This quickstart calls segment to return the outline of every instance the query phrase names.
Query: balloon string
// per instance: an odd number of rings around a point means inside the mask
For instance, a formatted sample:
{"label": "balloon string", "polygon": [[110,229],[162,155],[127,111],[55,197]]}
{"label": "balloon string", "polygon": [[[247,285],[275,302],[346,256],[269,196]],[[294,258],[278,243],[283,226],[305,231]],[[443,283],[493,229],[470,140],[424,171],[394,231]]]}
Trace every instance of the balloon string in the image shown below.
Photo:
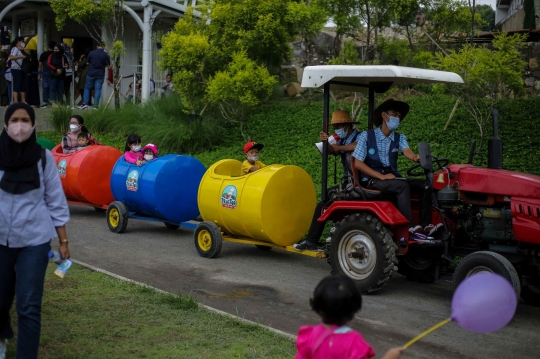
{"label": "balloon string", "polygon": [[417,336],[408,342],[404,345],[404,348],[407,348],[414,343],[430,333],[438,329],[446,324],[452,320],[453,319],[449,318],[444,320],[432,327]]}

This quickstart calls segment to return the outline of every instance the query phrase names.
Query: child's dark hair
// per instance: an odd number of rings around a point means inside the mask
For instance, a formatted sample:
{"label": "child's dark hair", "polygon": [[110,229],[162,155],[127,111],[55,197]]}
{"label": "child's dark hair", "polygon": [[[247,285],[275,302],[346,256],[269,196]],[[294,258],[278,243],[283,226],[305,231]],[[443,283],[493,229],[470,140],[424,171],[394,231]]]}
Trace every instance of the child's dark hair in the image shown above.
{"label": "child's dark hair", "polygon": [[130,135],[129,135],[126,141],[125,150],[127,152],[131,150],[130,145],[138,143],[141,143],[141,137],[136,134],[132,134]]}
{"label": "child's dark hair", "polygon": [[78,138],[83,138],[87,140],[89,139],[89,137],[88,132],[80,132],[77,137]]}
{"label": "child's dark hair", "polygon": [[318,284],[314,291],[314,296],[310,301],[311,308],[321,317],[324,324],[342,326],[354,318],[355,313],[361,309],[362,303],[362,298],[360,293],[353,280],[343,275],[339,274],[326,277]]}

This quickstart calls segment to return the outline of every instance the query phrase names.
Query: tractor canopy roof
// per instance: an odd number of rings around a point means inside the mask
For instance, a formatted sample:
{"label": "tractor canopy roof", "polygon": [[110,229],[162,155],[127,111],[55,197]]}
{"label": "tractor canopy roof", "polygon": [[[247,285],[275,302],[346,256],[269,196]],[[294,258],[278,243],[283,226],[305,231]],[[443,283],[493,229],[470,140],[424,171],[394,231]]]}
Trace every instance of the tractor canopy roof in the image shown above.
{"label": "tractor canopy roof", "polygon": [[301,87],[308,88],[319,88],[323,87],[325,83],[330,82],[330,89],[359,92],[367,92],[371,86],[376,93],[382,93],[399,84],[408,83],[454,83],[458,84],[463,83],[463,79],[457,73],[398,66],[380,65],[373,66],[369,65],[321,65],[319,66],[309,66],[304,69]]}

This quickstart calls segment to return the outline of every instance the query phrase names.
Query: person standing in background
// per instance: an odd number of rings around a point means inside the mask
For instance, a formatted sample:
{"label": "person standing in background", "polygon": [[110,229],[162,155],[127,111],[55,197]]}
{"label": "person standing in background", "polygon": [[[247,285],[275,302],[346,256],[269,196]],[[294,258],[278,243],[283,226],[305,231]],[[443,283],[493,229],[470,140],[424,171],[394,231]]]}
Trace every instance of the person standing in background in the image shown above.
{"label": "person standing in background", "polygon": [[[78,98],[79,94],[81,96],[81,100],[80,103],[82,104],[83,100],[85,84],[86,84],[86,80],[88,72],[88,68],[89,68],[87,60],[87,56],[86,54],[82,54],[78,62],[76,62],[77,73],[78,81],[77,86],[78,90],[78,94],[74,97]],[[91,96],[90,95],[90,99],[88,105],[91,106]]]}
{"label": "person standing in background", "polygon": [[104,44],[98,44],[96,49],[90,52],[87,59],[89,66],[85,87],[83,100],[83,104],[77,108],[82,109],[87,109],[90,102],[90,93],[93,88],[95,88],[94,104],[93,108],[97,110],[101,95],[101,91],[105,76],[105,70],[109,67],[111,63],[109,55],[104,50]]}
{"label": "person standing in background", "polygon": [[164,96],[166,97],[171,95],[173,91],[172,75],[168,74],[167,76],[166,74],[166,79],[163,87],[162,88],[164,91]]}
{"label": "person standing in background", "polygon": [[[8,92],[7,81],[5,77],[0,75],[0,106],[5,107],[3,106],[8,106],[10,102],[9,97],[10,97]],[[8,55],[4,50],[0,51],[0,71],[1,73],[5,73],[8,68]],[[11,82],[10,85],[11,87]]]}
{"label": "person standing in background", "polygon": [[49,103],[50,85],[50,79],[51,75],[50,72],[50,68],[47,63],[50,55],[52,55],[54,46],[55,46],[55,41],[49,41],[47,51],[42,53],[39,58],[38,72],[40,73],[38,76],[38,80],[40,80],[42,84],[42,95],[43,99],[41,107],[47,107]]}
{"label": "person standing in background", "polygon": [[60,45],[67,60],[69,65],[66,69],[66,75],[64,78],[64,89],[63,93],[64,99],[64,103],[69,104],[71,103],[71,90],[72,76],[74,69],[73,56],[73,52],[72,54],[73,49],[66,43],[62,42]]}
{"label": "person standing in background", "polygon": [[20,99],[22,102],[26,102],[27,82],[27,76],[25,72],[26,71],[22,71],[23,60],[26,56],[22,52],[25,46],[23,37],[16,37],[12,44],[9,60],[11,60],[11,69],[13,92],[13,103],[19,102]]}

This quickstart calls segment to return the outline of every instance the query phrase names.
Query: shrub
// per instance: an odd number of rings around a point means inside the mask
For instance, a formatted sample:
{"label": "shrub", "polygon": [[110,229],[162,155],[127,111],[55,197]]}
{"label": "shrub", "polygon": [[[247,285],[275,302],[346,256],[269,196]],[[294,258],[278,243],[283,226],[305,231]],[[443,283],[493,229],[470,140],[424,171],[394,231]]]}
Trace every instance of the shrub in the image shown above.
{"label": "shrub", "polygon": [[[164,98],[149,101],[141,105],[134,105],[128,104],[119,110],[107,109],[96,111],[79,111],[85,121],[85,125],[93,134],[108,134],[124,137],[132,133],[137,133],[142,138],[144,143],[152,142],[157,144],[161,153],[196,153],[219,143],[221,129],[223,121],[215,112],[207,111],[203,117],[193,117],[184,113],[179,97],[174,94]],[[63,133],[67,131],[70,117],[73,113],[71,109],[59,108],[52,111],[51,122],[56,130]]]}

